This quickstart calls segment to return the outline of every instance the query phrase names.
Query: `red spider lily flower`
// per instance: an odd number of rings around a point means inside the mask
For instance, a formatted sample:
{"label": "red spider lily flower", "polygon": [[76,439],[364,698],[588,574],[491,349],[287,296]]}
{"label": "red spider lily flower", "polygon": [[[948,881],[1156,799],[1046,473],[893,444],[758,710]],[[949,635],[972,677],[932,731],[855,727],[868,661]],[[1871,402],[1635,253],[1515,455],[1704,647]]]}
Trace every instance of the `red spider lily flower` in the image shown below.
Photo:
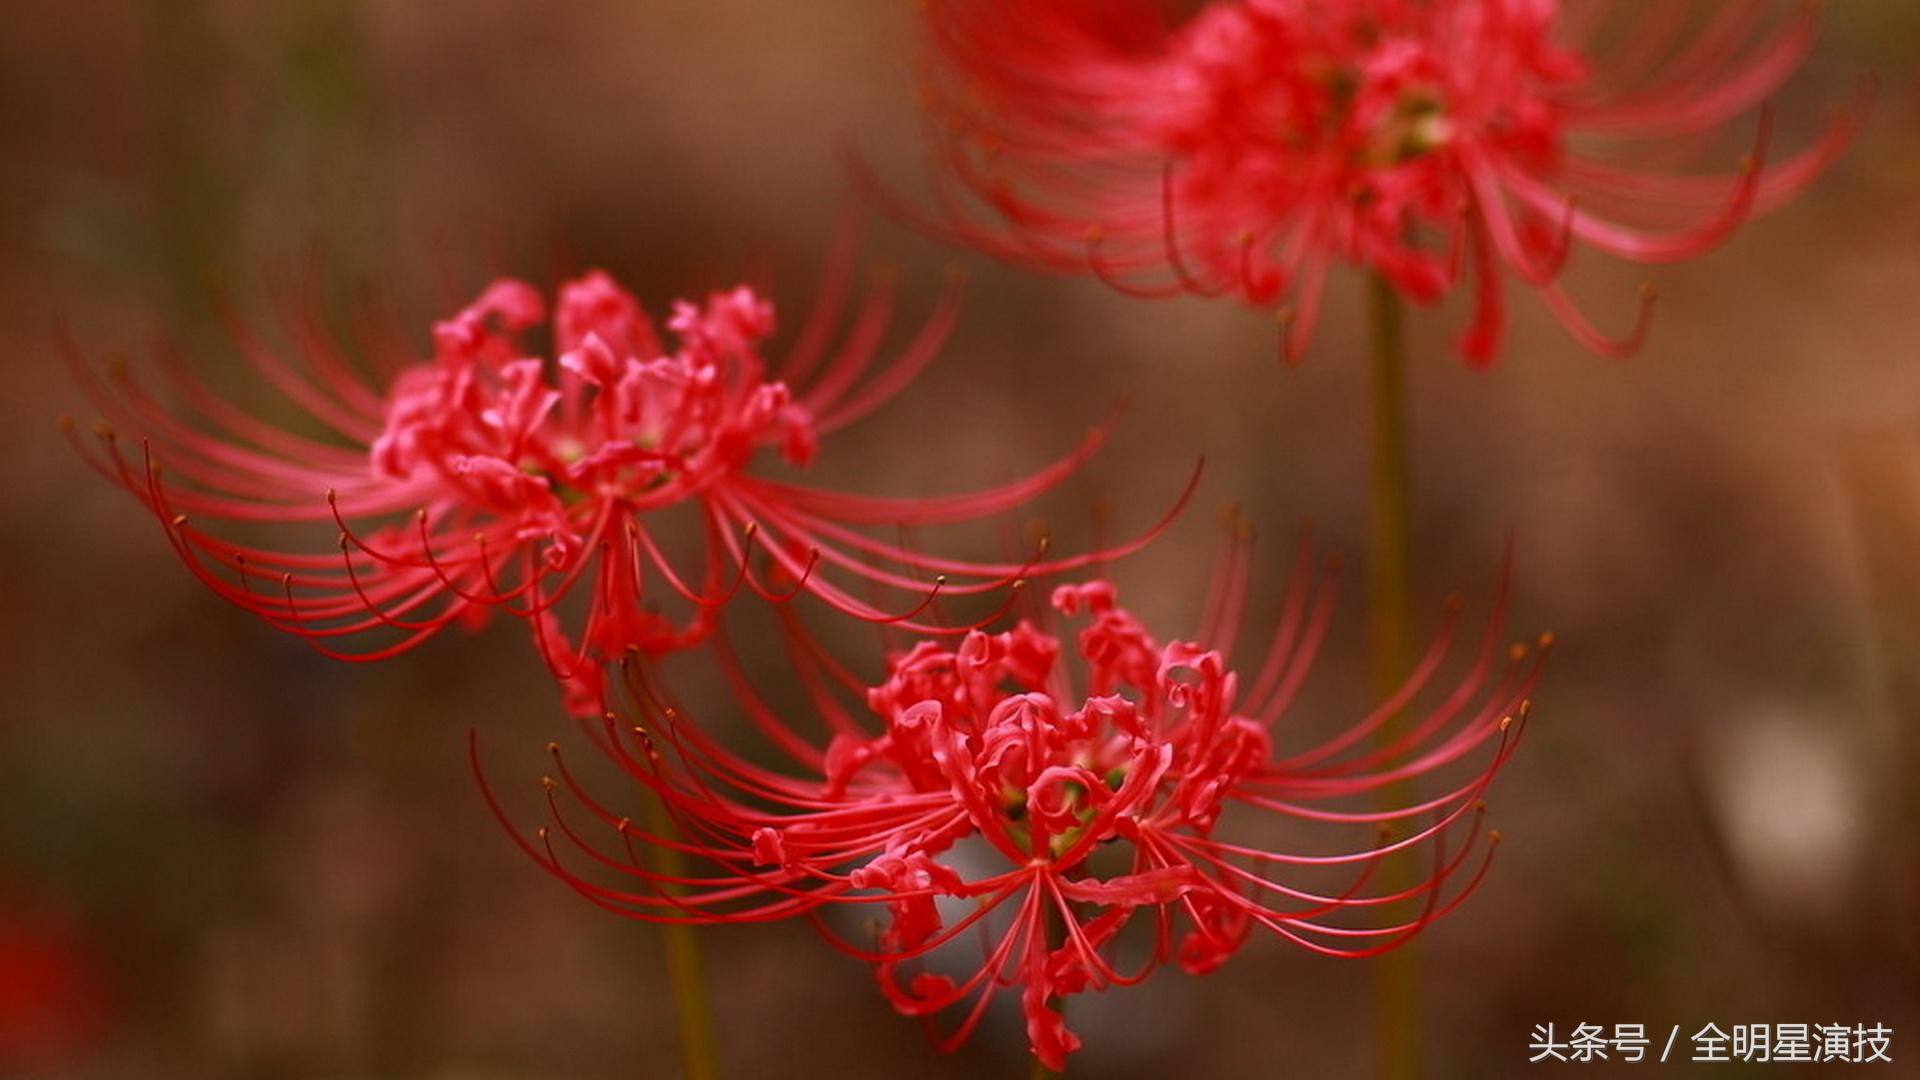
{"label": "red spider lily flower", "polygon": [[[1055,1070],[1079,1044],[1057,1003],[1076,993],[1134,984],[1171,959],[1193,974],[1215,969],[1258,927],[1325,956],[1366,957],[1394,948],[1457,907],[1484,877],[1493,847],[1479,844],[1484,792],[1518,746],[1544,650],[1501,649],[1505,585],[1470,668],[1453,688],[1389,740],[1375,735],[1433,680],[1458,633],[1460,604],[1450,602],[1444,626],[1404,686],[1367,716],[1318,743],[1285,722],[1332,615],[1332,571],[1320,576],[1304,544],[1279,624],[1255,671],[1229,666],[1251,563],[1246,541],[1221,562],[1196,639],[1160,643],[1104,581],[1058,587],[1051,600],[1059,614],[1086,619],[1066,663],[1062,639],[1030,619],[1000,633],[970,632],[961,642],[924,640],[888,657],[885,679],[864,687],[783,613],[795,667],[816,704],[822,737],[809,737],[754,693],[721,633],[712,640],[748,718],[789,766],[730,751],[663,701],[635,664],[626,666],[639,724],[608,714],[594,741],[671,814],[677,836],[639,825],[589,792],[551,744],[559,773],[545,782],[554,823],[533,840],[519,833],[481,776],[488,802],[526,852],[597,905],[640,920],[674,923],[745,923],[805,915],[842,951],[874,964],[886,997],[906,1016],[957,1015],[937,1044],[946,1051],[967,1040],[1000,990],[1018,989],[1033,1054]],[[820,915],[828,904],[881,908],[887,921],[869,947],[840,938]],[[1426,855],[1432,869],[1407,887],[1379,883],[1383,860]],[[1329,835],[1308,853],[1271,847],[1274,820]],[[1431,775],[1443,790],[1382,811],[1379,797]],[[846,706],[835,684],[863,694],[870,718]],[[683,855],[705,862],[706,871],[677,869]]]}
{"label": "red spider lily flower", "polygon": [[[432,357],[418,360],[394,329],[363,319],[358,345],[390,368],[384,393],[355,372],[342,345],[312,308],[288,313],[292,354],[282,354],[236,321],[231,328],[257,372],[337,439],[317,439],[266,422],[211,392],[175,362],[163,366],[182,407],[168,406],[120,367],[101,380],[68,348],[77,374],[106,417],[99,430],[104,452],[81,454],[155,513],[185,565],[222,596],[341,659],[383,659],[420,644],[448,625],[504,610],[530,621],[538,647],[576,704],[597,713],[599,659],[685,648],[711,630],[716,610],[743,587],[773,599],[805,591],[856,617],[934,632],[955,631],[920,619],[938,595],[982,594],[1136,549],[1146,537],[1092,554],[1023,563],[966,561],[923,554],[870,533],[979,519],[1013,510],[1058,484],[1100,448],[1106,423],[1053,464],[1007,484],[970,493],[904,500],[844,494],[757,475],[751,466],[765,455],[807,465],[821,438],[866,415],[903,389],[939,350],[956,316],[952,290],[903,352],[876,368],[892,312],[890,287],[878,284],[856,311],[836,352],[834,335],[850,301],[854,245],[844,238],[830,263],[817,304],[777,369],[761,356],[775,323],[772,304],[745,286],[672,306],[669,349],[635,298],[598,270],[560,286],[552,311],[553,361],[522,345],[521,336],[547,319],[546,299],[523,281],[498,280],[456,316],[434,325]],[[202,519],[246,524],[323,522],[337,527],[337,550],[293,550],[241,543],[200,527]],[[705,538],[696,568],[676,567],[660,534],[663,516],[678,510]],[[129,462],[115,428],[143,432],[147,462]],[[787,586],[777,590],[753,564],[756,543]]]}
{"label": "red spider lily flower", "polygon": [[[1860,110],[1850,110],[1795,157],[1771,161],[1766,101],[1799,67],[1817,33],[1809,4],[1780,19],[1769,0],[1710,4],[1535,0],[1217,0],[1180,19],[1158,0],[931,0],[925,6],[933,50],[927,97],[937,117],[936,211],[920,213],[878,193],[926,229],[1014,261],[1060,272],[1090,272],[1131,296],[1222,295],[1281,312],[1285,356],[1297,360],[1310,340],[1330,265],[1340,260],[1382,274],[1406,298],[1429,303],[1471,284],[1476,315],[1457,345],[1470,364],[1489,365],[1500,353],[1505,316],[1503,269],[1536,291],[1578,341],[1608,357],[1632,352],[1646,333],[1650,287],[1632,331],[1614,338],[1594,327],[1558,283],[1576,241],[1634,263],[1663,264],[1699,255],[1728,238],[1749,216],[1776,208],[1807,186],[1854,135]],[[1730,176],[1691,167],[1727,122],[1760,108],[1752,149]]]}

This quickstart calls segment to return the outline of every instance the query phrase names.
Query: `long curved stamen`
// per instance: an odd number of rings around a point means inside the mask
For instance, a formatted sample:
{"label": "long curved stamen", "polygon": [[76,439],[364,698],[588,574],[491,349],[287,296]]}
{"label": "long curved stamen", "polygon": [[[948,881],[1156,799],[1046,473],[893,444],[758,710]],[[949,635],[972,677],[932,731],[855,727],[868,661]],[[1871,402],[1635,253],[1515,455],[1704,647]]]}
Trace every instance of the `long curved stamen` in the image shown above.
{"label": "long curved stamen", "polygon": [[1181,252],[1175,213],[1174,160],[1168,159],[1162,166],[1163,240],[1167,261],[1176,279],[1184,290],[1197,295],[1210,297],[1222,295],[1225,289],[1203,284],[1187,267]]}
{"label": "long curved stamen", "polygon": [[1124,295],[1138,299],[1166,299],[1182,295],[1187,290],[1178,283],[1155,286],[1145,286],[1132,283],[1123,279],[1105,256],[1106,230],[1097,226],[1088,228],[1085,234],[1085,259],[1088,270],[1104,285]]}

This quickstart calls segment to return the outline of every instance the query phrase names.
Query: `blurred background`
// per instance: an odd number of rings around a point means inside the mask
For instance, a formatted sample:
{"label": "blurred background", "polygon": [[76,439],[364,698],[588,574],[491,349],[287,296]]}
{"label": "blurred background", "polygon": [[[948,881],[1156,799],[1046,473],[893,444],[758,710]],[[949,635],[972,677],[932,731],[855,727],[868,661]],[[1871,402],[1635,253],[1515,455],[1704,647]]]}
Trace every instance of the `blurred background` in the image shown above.
{"label": "blurred background", "polygon": [[[91,355],[141,361],[163,334],[249,404],[266,402],[210,313],[217,290],[262,313],[278,280],[367,281],[421,326],[498,271],[549,281],[554,265],[607,267],[651,306],[749,276],[798,311],[847,195],[835,141],[848,140],[909,191],[920,181],[913,5],[879,0],[402,4],[7,0],[0,10],[0,453],[0,686],[0,1077],[672,1077],[677,1059],[657,932],[596,911],[519,855],[484,811],[465,760],[467,730],[481,731],[490,774],[531,817],[560,710],[519,632],[504,626],[378,666],[333,665],[198,588],[138,506],[85,471],[55,429],[58,414],[92,419],[53,347],[62,322]],[[1528,748],[1501,780],[1492,815],[1508,840],[1484,891],[1423,939],[1428,1062],[1435,1077],[1522,1074],[1532,1025],[1887,1023],[1899,1071],[1920,1059],[1920,263],[1920,8],[1903,0],[1831,3],[1821,50],[1781,103],[1781,143],[1805,140],[1866,71],[1881,77],[1880,101],[1860,142],[1809,195],[1710,256],[1654,275],[1664,295],[1648,348],[1625,364],[1585,355],[1521,289],[1505,362],[1472,374],[1446,352],[1460,309],[1415,315],[1415,552],[1424,628],[1455,589],[1484,614],[1507,536],[1518,541],[1516,631],[1560,636]],[[1136,304],[1096,285],[1010,270],[874,222],[868,259],[898,271],[907,316],[930,309],[953,262],[971,271],[965,316],[942,360],[896,403],[826,447],[819,474],[855,490],[904,495],[991,483],[1064,449],[1120,398],[1132,400],[1114,446],[1040,509],[1064,537],[1086,540],[1096,505],[1122,528],[1153,518],[1202,454],[1209,466],[1198,509],[1117,578],[1147,616],[1180,627],[1195,617],[1219,528],[1211,507],[1234,499],[1269,538],[1254,611],[1271,610],[1290,535],[1304,517],[1355,566],[1367,550],[1360,279],[1343,275],[1306,365],[1279,368],[1271,319],[1219,303]],[[1366,1076],[1371,972],[1258,940],[1211,978],[1166,971],[1139,988],[1079,999],[1077,1076]],[[1023,1033],[1005,1013],[958,1055],[939,1059],[873,988],[869,972],[791,924],[706,933],[725,1063],[735,1076],[1023,1075]],[[1300,723],[1335,727],[1365,704],[1363,601],[1351,584]],[[1642,271],[1580,255],[1571,290],[1611,325],[1627,319]],[[1581,1066],[1583,1076],[1659,1067]]]}

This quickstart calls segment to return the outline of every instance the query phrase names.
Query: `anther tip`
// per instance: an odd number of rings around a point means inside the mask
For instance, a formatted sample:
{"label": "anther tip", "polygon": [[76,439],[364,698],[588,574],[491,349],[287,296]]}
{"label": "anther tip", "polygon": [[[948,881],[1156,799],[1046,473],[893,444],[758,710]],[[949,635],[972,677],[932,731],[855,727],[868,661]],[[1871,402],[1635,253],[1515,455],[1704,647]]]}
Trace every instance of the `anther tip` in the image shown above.
{"label": "anther tip", "polygon": [[1498,730],[1503,733],[1507,732],[1511,727],[1514,721],[1514,717],[1510,715],[1502,717],[1498,724]]}
{"label": "anther tip", "polygon": [[560,747],[558,743],[554,741],[550,741],[546,743],[546,749],[548,753],[557,756],[560,752]]}
{"label": "anther tip", "polygon": [[1543,652],[1552,648],[1557,643],[1557,635],[1549,630],[1540,634],[1537,643],[1537,647]]}
{"label": "anther tip", "polygon": [[1488,837],[1489,843],[1496,846],[1500,844],[1503,839],[1503,835],[1501,831],[1497,829],[1493,829],[1488,831]]}
{"label": "anther tip", "polygon": [[185,526],[189,520],[188,515],[181,513],[175,515],[170,519],[173,526],[177,528]]}
{"label": "anther tip", "polygon": [[1528,647],[1523,643],[1516,643],[1510,646],[1509,653],[1510,660],[1514,662],[1518,662],[1524,659],[1528,652]]}
{"label": "anther tip", "polygon": [[1660,294],[1657,286],[1651,282],[1644,282],[1639,286],[1638,294],[1642,303],[1650,304],[1657,300]]}
{"label": "anther tip", "polygon": [[551,776],[542,776],[540,781],[543,788],[550,791],[556,787],[555,782]]}

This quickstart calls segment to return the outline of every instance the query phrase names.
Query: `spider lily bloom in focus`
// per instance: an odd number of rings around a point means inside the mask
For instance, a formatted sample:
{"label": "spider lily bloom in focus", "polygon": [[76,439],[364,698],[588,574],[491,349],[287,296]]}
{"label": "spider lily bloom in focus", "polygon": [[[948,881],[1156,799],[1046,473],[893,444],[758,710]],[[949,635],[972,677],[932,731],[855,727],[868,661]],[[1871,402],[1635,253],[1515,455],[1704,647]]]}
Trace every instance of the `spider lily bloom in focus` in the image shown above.
{"label": "spider lily bloom in focus", "polygon": [[[105,453],[83,455],[157,515],[186,566],[222,596],[342,659],[382,659],[415,646],[450,624],[502,610],[529,620],[540,650],[576,705],[597,713],[599,659],[685,648],[710,630],[716,609],[744,587],[776,599],[804,590],[852,616],[932,632],[933,595],[979,594],[1132,550],[1144,539],[1085,556],[989,564],[935,557],[869,533],[985,518],[1017,508],[1062,481],[1100,447],[1107,427],[1097,427],[1069,454],[1018,481],[966,494],[894,499],[845,494],[755,475],[751,466],[768,455],[806,466],[822,438],[868,413],[903,389],[939,350],[956,316],[951,291],[904,351],[876,369],[893,304],[886,286],[875,286],[833,348],[851,294],[852,244],[843,240],[828,267],[819,300],[780,367],[770,368],[760,350],[774,330],[773,305],[747,286],[674,305],[666,325],[676,340],[669,349],[635,299],[601,271],[561,285],[553,306],[551,362],[521,341],[548,318],[546,300],[528,283],[500,279],[457,315],[433,326],[433,356],[417,362],[392,328],[364,327],[372,355],[393,367],[384,393],[361,379],[313,310],[288,317],[293,353],[282,354],[239,325],[233,330],[258,373],[337,438],[320,440],[270,424],[217,396],[173,363],[164,367],[182,407],[171,408],[120,368],[104,381],[75,358],[74,368],[107,418],[99,428]],[[238,543],[201,523],[324,523],[338,547],[291,551]],[[661,534],[662,515],[679,510],[704,539],[701,554],[676,562]],[[147,462],[126,453],[114,428],[142,432]],[[785,584],[777,589],[754,564],[764,558]]]}
{"label": "spider lily bloom in focus", "polygon": [[[1196,640],[1159,642],[1103,581],[1057,588],[1052,607],[1085,623],[1071,643],[1032,621],[894,652],[878,685],[862,686],[783,612],[794,664],[816,707],[818,723],[792,724],[753,691],[720,633],[712,641],[748,718],[787,765],[729,749],[666,702],[638,664],[626,666],[639,723],[607,713],[598,746],[672,816],[672,837],[592,794],[551,745],[559,772],[545,782],[554,823],[532,840],[519,833],[489,788],[487,799],[528,853],[594,903],[637,919],[671,923],[743,923],[806,915],[844,952],[875,964],[882,990],[900,1013],[930,1019],[942,1050],[966,1041],[1001,990],[1018,991],[1033,1053],[1053,1070],[1080,1044],[1058,1003],[1074,994],[1136,983],[1169,960],[1196,974],[1217,968],[1259,928],[1325,956],[1364,957],[1391,950],[1458,906],[1483,878],[1493,848],[1481,843],[1482,794],[1517,748],[1542,654],[1502,647],[1505,585],[1468,671],[1396,738],[1374,746],[1368,740],[1393,714],[1407,712],[1436,674],[1460,630],[1458,603],[1407,683],[1369,715],[1320,741],[1287,711],[1315,659],[1332,610],[1331,574],[1319,576],[1304,545],[1276,632],[1252,669],[1229,665],[1251,562],[1245,541],[1222,560]],[[819,910],[828,905],[860,905],[886,921],[872,941],[842,940]],[[1326,834],[1312,850],[1275,850],[1268,818]],[[1429,867],[1409,886],[1383,885],[1379,866],[1397,856]],[[1386,810],[1375,799],[1426,776],[1439,790]],[[868,717],[846,706],[836,684],[864,696]]]}
{"label": "spider lily bloom in focus", "polygon": [[[1403,296],[1426,303],[1471,285],[1476,315],[1457,345],[1469,363],[1490,364],[1500,353],[1504,324],[1503,273],[1533,288],[1578,341],[1609,357],[1630,353],[1643,337],[1653,293],[1645,289],[1637,325],[1618,337],[1597,329],[1561,288],[1559,277],[1577,243],[1638,263],[1667,263],[1699,255],[1726,239],[1750,216],[1777,208],[1812,181],[1855,133],[1859,110],[1849,111],[1794,157],[1773,158],[1765,102],[1797,69],[1816,37],[1815,17],[1804,3],[1783,16],[1766,0],[1712,4],[1534,0],[1217,0],[1180,19],[1156,0],[928,0],[932,63],[927,89],[937,140],[934,211],[895,208],[927,229],[1008,259],[1056,271],[1092,273],[1132,296],[1218,295],[1281,311],[1286,356],[1299,358],[1313,331],[1329,267],[1340,260],[1380,274]],[[1729,172],[1711,162],[1723,127],[1759,109],[1750,152]]]}

